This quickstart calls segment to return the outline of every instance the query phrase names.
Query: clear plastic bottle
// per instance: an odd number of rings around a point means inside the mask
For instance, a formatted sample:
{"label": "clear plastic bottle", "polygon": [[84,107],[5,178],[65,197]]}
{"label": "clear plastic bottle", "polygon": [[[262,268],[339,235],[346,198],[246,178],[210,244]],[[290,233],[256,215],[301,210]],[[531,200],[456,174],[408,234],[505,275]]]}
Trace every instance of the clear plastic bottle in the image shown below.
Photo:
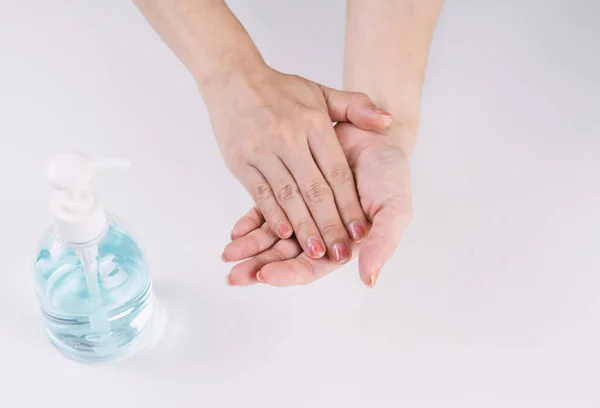
{"label": "clear plastic bottle", "polygon": [[95,162],[80,154],[72,153],[58,156],[51,163],[49,173],[50,182],[58,191],[51,207],[54,218],[54,225],[43,237],[34,266],[36,289],[42,312],[46,332],[51,342],[59,352],[76,361],[90,363],[114,361],[132,355],[155,341],[159,333],[158,320],[158,309],[148,274],[148,268],[140,247],[121,224],[107,217],[95,196],[90,195],[86,185],[90,182]]}

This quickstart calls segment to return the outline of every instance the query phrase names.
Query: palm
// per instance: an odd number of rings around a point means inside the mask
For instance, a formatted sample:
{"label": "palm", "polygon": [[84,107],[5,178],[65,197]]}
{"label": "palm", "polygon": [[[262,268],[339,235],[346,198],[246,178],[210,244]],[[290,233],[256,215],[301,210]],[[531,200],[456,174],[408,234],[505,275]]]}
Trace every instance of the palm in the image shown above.
{"label": "palm", "polygon": [[[403,151],[392,142],[391,138],[380,133],[362,130],[349,123],[338,123],[335,128],[339,141],[354,175],[363,210],[372,223],[372,227],[367,237],[362,243],[355,246],[352,254],[360,253],[359,266],[362,281],[369,286],[373,285],[381,267],[391,257],[410,218],[411,210],[411,193],[408,158]],[[324,257],[320,259],[312,259],[303,253],[295,238],[281,240],[274,235],[266,225],[259,212],[254,209],[243,218],[236,225],[245,224],[243,233],[231,238],[235,239],[225,249],[224,258],[233,261],[251,258],[233,268],[227,281],[238,286],[256,283],[256,273],[261,272],[259,279],[277,286],[284,286],[309,283],[341,266]]]}
{"label": "palm", "polygon": [[397,202],[398,210],[408,215],[410,211],[410,183],[408,159],[402,150],[393,144],[391,140],[387,137],[375,132],[363,131],[348,123],[336,124],[336,132],[349,164],[353,171],[363,210],[371,221],[386,203]]}

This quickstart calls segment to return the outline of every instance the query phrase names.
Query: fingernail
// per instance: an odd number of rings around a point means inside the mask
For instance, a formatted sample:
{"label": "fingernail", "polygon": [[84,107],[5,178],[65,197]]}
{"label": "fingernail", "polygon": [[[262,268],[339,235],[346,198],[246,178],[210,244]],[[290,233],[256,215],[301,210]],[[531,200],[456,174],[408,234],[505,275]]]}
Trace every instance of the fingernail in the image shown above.
{"label": "fingernail", "polygon": [[230,275],[229,274],[225,276],[225,280],[226,284],[230,286],[234,286],[235,285],[231,282],[230,277]]}
{"label": "fingernail", "polygon": [[256,278],[259,282],[264,283],[264,279],[262,275],[262,272],[263,271],[259,270],[256,275]]}
{"label": "fingernail", "polygon": [[386,122],[390,122],[393,121],[393,116],[388,112],[381,109],[377,107],[375,107],[374,106],[373,111],[382,117]]}
{"label": "fingernail", "polygon": [[360,223],[356,222],[352,222],[349,227],[349,231],[352,239],[353,239],[353,241],[358,243],[362,240],[365,235],[365,230],[363,226]]}
{"label": "fingernail", "polygon": [[333,247],[333,257],[336,262],[341,263],[347,261],[350,255],[349,251],[346,245],[341,243],[336,243]]}
{"label": "fingernail", "polygon": [[287,223],[283,222],[279,222],[276,227],[278,236],[283,239],[288,238],[291,234],[292,231],[290,226]]}
{"label": "fingernail", "polygon": [[307,246],[309,251],[309,255],[312,257],[318,258],[325,254],[325,248],[322,242],[318,239],[313,238],[309,238],[307,242]]}
{"label": "fingernail", "polygon": [[222,261],[224,262],[228,262],[225,256],[225,253],[222,253],[221,258]]}
{"label": "fingernail", "polygon": [[373,288],[375,285],[379,276],[380,270],[381,269],[377,269],[371,276],[371,281],[369,285],[368,284],[368,288]]}

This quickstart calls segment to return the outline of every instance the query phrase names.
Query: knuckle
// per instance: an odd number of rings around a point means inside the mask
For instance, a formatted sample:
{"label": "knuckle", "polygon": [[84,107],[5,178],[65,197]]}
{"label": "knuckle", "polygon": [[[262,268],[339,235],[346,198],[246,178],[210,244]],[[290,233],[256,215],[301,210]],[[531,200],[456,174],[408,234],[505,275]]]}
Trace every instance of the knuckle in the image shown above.
{"label": "knuckle", "polygon": [[256,157],[262,155],[265,151],[265,144],[261,138],[253,137],[249,137],[251,138],[246,139],[243,149],[244,152],[238,155],[241,156]]}
{"label": "knuckle", "polygon": [[300,193],[298,188],[296,184],[284,184],[282,188],[277,192],[277,198],[278,202],[282,205],[291,201],[298,197]]}
{"label": "knuckle", "polygon": [[305,123],[307,124],[309,131],[316,132],[321,132],[327,129],[332,126],[332,122],[328,116],[322,112],[315,110],[310,110],[305,113],[304,116]]}
{"label": "knuckle", "polygon": [[295,136],[294,132],[286,130],[281,133],[277,136],[277,141],[276,145],[282,147],[284,152],[289,150],[293,151],[297,150],[300,145],[298,140]]}
{"label": "knuckle", "polygon": [[292,136],[294,132],[293,131],[293,126],[291,120],[286,118],[281,118],[283,119],[279,119],[278,125],[274,128],[274,132],[276,136],[288,138]]}
{"label": "knuckle", "polygon": [[302,113],[304,111],[305,107],[301,102],[297,101],[293,103],[293,110],[294,112],[298,112]]}
{"label": "knuckle", "polygon": [[317,182],[312,182],[306,185],[303,192],[305,200],[308,204],[317,204],[322,202],[331,198],[332,194],[331,188],[326,183],[319,181],[315,181]]}
{"label": "knuckle", "polygon": [[[278,119],[277,123],[272,126],[266,130],[266,134],[270,135],[269,140],[276,146],[292,148],[296,145],[297,141],[295,135],[293,124],[290,120],[285,118],[280,118],[282,119]],[[270,146],[271,149],[274,146]]]}
{"label": "knuckle", "polygon": [[353,178],[352,174],[350,170],[347,165],[339,164],[335,164],[329,170],[325,172],[325,176],[331,185],[343,185],[352,182]]}
{"label": "knuckle", "polygon": [[350,104],[354,103],[358,103],[367,101],[371,101],[370,97],[366,94],[362,92],[356,92],[352,95]]}
{"label": "knuckle", "polygon": [[261,130],[266,132],[270,132],[274,133],[278,131],[281,125],[280,119],[278,115],[270,108],[264,108],[261,113],[258,117],[258,124]]}
{"label": "knuckle", "polygon": [[226,166],[230,173],[236,176],[238,176],[243,173],[243,167],[241,163],[237,161],[228,161],[226,162]]}
{"label": "knuckle", "polygon": [[[286,144],[291,142],[294,140],[293,135],[293,126],[291,120],[285,117],[281,117],[273,112],[269,111],[263,115],[258,124],[256,131],[257,134],[267,135],[269,140],[272,142],[280,142]],[[269,149],[273,146],[266,146],[261,142],[260,147]],[[263,138],[259,138],[262,142]]]}
{"label": "knuckle", "polygon": [[242,173],[244,168],[245,168],[246,164],[245,158],[242,149],[235,149],[229,153],[226,163],[228,170],[233,174],[237,175]]}
{"label": "knuckle", "polygon": [[355,92],[353,96],[356,99],[370,99],[368,95],[366,93],[362,92]]}
{"label": "knuckle", "polygon": [[271,196],[271,189],[269,185],[262,183],[254,186],[251,193],[254,200],[259,206],[263,206],[270,200]]}

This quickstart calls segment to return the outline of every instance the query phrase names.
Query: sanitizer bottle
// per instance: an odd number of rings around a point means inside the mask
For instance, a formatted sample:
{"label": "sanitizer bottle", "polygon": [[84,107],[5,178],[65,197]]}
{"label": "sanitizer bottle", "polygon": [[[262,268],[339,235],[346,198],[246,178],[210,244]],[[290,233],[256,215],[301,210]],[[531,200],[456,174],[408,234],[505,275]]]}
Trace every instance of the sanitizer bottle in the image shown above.
{"label": "sanitizer bottle", "polygon": [[158,309],[148,274],[148,267],[140,248],[134,239],[124,228],[122,224],[107,216],[99,200],[89,189],[95,170],[128,167],[128,162],[120,160],[91,160],[81,153],[68,153],[55,156],[48,164],[46,171],[49,182],[55,191],[51,200],[51,210],[53,225],[43,237],[34,266],[36,289],[40,303],[46,333],[54,347],[64,355],[79,362],[92,363],[114,361],[130,356],[156,341],[159,334]]}

